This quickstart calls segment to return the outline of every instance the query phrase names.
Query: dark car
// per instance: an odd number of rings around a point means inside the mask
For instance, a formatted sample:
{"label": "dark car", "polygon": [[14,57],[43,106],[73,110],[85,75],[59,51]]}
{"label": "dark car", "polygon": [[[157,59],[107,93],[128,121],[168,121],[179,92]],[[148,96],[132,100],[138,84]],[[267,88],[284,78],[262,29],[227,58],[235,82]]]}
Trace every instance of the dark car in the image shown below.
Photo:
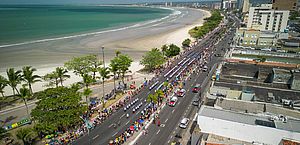
{"label": "dark car", "polygon": [[199,84],[197,84],[193,87],[192,92],[197,93],[200,91],[201,87],[201,85]]}

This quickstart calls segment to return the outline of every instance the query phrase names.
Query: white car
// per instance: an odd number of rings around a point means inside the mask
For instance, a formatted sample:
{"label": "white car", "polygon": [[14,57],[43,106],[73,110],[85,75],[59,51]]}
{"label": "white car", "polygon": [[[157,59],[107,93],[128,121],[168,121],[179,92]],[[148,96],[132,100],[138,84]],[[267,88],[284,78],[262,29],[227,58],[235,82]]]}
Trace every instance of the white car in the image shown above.
{"label": "white car", "polygon": [[172,97],[169,102],[169,106],[170,106],[174,107],[176,104],[178,100],[178,98],[176,97]]}
{"label": "white car", "polygon": [[176,91],[176,95],[179,97],[184,97],[186,93],[186,90],[184,89],[179,89]]}
{"label": "white car", "polygon": [[183,118],[180,123],[179,127],[185,129],[187,128],[189,121],[189,119],[187,118]]}

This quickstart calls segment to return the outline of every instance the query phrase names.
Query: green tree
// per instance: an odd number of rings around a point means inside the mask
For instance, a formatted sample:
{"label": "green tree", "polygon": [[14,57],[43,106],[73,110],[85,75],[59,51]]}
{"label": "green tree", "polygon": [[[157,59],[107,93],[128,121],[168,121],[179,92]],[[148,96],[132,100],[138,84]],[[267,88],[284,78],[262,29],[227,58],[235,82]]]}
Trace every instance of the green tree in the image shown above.
{"label": "green tree", "polygon": [[182,46],[185,47],[190,47],[191,40],[189,38],[185,39],[182,43]]}
{"label": "green tree", "polygon": [[158,100],[158,104],[160,104],[162,101],[163,96],[164,98],[164,94],[162,90],[157,90],[155,93],[156,97],[157,95]]}
{"label": "green tree", "polygon": [[30,90],[28,89],[23,85],[21,89],[20,87],[20,94],[17,96],[19,97],[23,100],[26,107],[27,115],[28,119],[29,117],[29,112],[27,103],[27,99],[31,96]]}
{"label": "green tree", "polygon": [[80,93],[72,88],[62,87],[56,88],[50,88],[43,91],[41,98],[36,104],[38,105],[31,111],[31,116],[35,123],[35,127],[37,131],[46,134],[52,134],[56,130],[61,131],[67,129],[71,129],[81,123],[82,121],[80,117],[87,109],[86,105],[81,102],[81,93]]}
{"label": "green tree", "polygon": [[118,57],[121,53],[121,51],[117,50],[115,52],[116,57]]}
{"label": "green tree", "polygon": [[82,84],[87,88],[85,89],[88,89],[90,85],[96,81],[95,78],[94,80],[92,76],[88,74],[84,74],[83,76],[83,80]]}
{"label": "green tree", "polygon": [[44,76],[44,80],[46,81],[50,81],[49,82],[48,86],[52,86],[55,85],[56,89],[59,85],[59,81],[60,83],[59,78],[59,77],[56,71],[52,71],[54,72],[49,73]]}
{"label": "green tree", "polygon": [[168,57],[172,57],[178,55],[180,52],[180,48],[177,46],[173,44],[172,43],[169,47],[169,49],[167,50],[165,55]]}
{"label": "green tree", "polygon": [[291,11],[290,13],[289,20],[296,20],[297,18],[298,16],[299,18],[300,14],[298,11]]}
{"label": "green tree", "polygon": [[216,11],[212,11],[211,16],[209,18],[205,18],[206,21],[204,22],[202,26],[197,26],[190,30],[189,31],[189,35],[190,33],[191,37],[199,39],[200,38],[201,38],[214,29],[219,25],[223,18],[220,13],[219,11],[215,10]]}
{"label": "green tree", "polygon": [[156,104],[158,101],[157,95],[156,94],[152,95],[154,94],[149,94],[147,98],[147,102],[151,102],[150,103],[152,102]]}
{"label": "green tree", "polygon": [[11,136],[11,134],[6,131],[8,130],[6,130],[2,127],[0,127],[0,141],[5,138]]}
{"label": "green tree", "polygon": [[116,76],[118,72],[119,68],[119,66],[116,60],[117,59],[113,59],[109,62],[111,62],[110,65],[110,72],[114,73],[113,74],[114,88],[114,92],[116,89],[116,85],[115,80],[116,82]]}
{"label": "green tree", "polygon": [[150,51],[146,52],[144,56],[143,55],[141,62],[140,60],[140,64],[142,64],[147,70],[152,71],[152,70],[157,68],[158,67],[159,67],[164,64],[165,60],[163,54],[157,49],[153,49]]}
{"label": "green tree", "polygon": [[59,77],[59,81],[62,87],[63,85],[63,81],[64,81],[68,78],[70,78],[70,75],[67,74],[68,72],[65,68],[61,67],[57,67],[55,72],[56,72],[58,79]]}
{"label": "green tree", "polygon": [[125,84],[124,82],[125,74],[129,71],[129,67],[130,67],[132,62],[133,62],[132,58],[131,58],[127,55],[121,55],[123,54],[119,55],[120,56],[116,57],[119,70],[121,74],[123,84]]}
{"label": "green tree", "polygon": [[103,68],[99,68],[99,73],[102,79],[102,82],[103,96],[101,100],[103,105],[104,103],[104,96],[105,92],[104,89],[105,83],[105,79],[109,79],[109,75],[110,71],[109,73],[109,68],[107,68],[101,67]]}
{"label": "green tree", "polygon": [[75,57],[70,60],[71,61],[66,62],[64,66],[69,70],[73,70],[74,73],[83,77],[83,75],[92,72],[93,74],[93,79],[97,78],[96,77],[96,72],[97,72],[99,67],[101,66],[102,62],[98,60],[97,56],[95,55],[86,55],[88,56]]}
{"label": "green tree", "polygon": [[3,98],[4,96],[4,89],[7,85],[8,82],[6,78],[0,75],[0,92],[2,96]]}
{"label": "green tree", "polygon": [[17,88],[17,85],[21,83],[22,76],[21,75],[21,71],[19,70],[15,71],[14,68],[11,68],[6,71],[7,73],[8,81],[8,85],[11,87],[13,91],[13,95],[15,95],[15,92],[16,90],[19,95],[19,92]]}
{"label": "green tree", "polygon": [[88,63],[88,68],[89,72],[92,72],[92,78],[95,79],[96,79],[96,74],[98,71],[98,70],[102,64],[102,63],[97,57],[97,55],[89,55],[83,58],[86,59]]}
{"label": "green tree", "polygon": [[87,103],[89,103],[88,99],[91,94],[92,94],[92,90],[88,88],[86,88],[83,90],[83,94],[86,98],[87,108],[89,104]]}
{"label": "green tree", "polygon": [[37,70],[34,68],[31,67],[33,66],[26,66],[22,68],[22,80],[26,82],[29,88],[31,94],[33,94],[32,85],[33,84],[42,80],[39,78],[42,78],[38,75],[34,75],[33,73]]}
{"label": "green tree", "polygon": [[162,54],[165,55],[165,54],[168,49],[168,44],[167,46],[166,44],[162,46],[161,49]]}
{"label": "green tree", "polygon": [[31,128],[23,128],[19,129],[16,133],[16,137],[21,140],[22,140],[23,144],[26,145],[32,145],[33,143],[34,138],[36,135],[33,129]]}

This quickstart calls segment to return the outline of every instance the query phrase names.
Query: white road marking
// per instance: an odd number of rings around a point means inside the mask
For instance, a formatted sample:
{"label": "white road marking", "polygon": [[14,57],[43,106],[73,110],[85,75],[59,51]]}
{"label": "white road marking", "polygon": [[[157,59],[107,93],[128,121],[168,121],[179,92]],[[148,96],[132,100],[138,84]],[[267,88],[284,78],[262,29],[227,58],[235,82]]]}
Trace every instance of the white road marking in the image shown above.
{"label": "white road marking", "polygon": [[174,113],[175,109],[172,111],[172,115]]}
{"label": "white road marking", "polygon": [[131,121],[127,121],[126,124],[127,124]]}
{"label": "white road marking", "polygon": [[113,126],[114,125],[112,124],[107,127],[109,128]]}
{"label": "white road marking", "polygon": [[148,144],[151,145],[151,143]]}
{"label": "white road marking", "polygon": [[168,143],[169,145],[170,141],[169,139],[167,143]]}
{"label": "white road marking", "polygon": [[113,134],[112,137],[113,137],[119,132],[117,132]]}
{"label": "white road marking", "polygon": [[160,130],[158,130],[156,134],[159,134]]}
{"label": "white road marking", "polygon": [[139,111],[135,114],[138,115],[140,111]]}
{"label": "white road marking", "polygon": [[168,117],[165,121],[165,124],[168,120]]}
{"label": "white road marking", "polygon": [[97,135],[91,139],[93,139],[93,140],[97,138],[98,137],[100,136],[98,135]]}
{"label": "white road marking", "polygon": [[121,117],[120,115],[120,119],[126,115],[124,113]]}

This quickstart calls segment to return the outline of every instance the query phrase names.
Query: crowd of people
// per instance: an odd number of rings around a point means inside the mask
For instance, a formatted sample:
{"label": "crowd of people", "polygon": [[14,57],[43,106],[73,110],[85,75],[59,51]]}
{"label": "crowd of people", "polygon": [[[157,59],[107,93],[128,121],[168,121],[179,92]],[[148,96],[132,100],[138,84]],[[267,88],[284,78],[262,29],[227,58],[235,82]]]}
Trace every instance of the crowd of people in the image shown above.
{"label": "crowd of people", "polygon": [[[154,71],[155,75],[151,80],[144,80],[147,81],[133,91],[128,91],[126,97],[119,101],[115,104],[109,107],[102,110],[98,108],[101,104],[100,101],[89,105],[89,109],[82,117],[89,121],[91,127],[90,129],[100,124],[106,120],[112,113],[121,108],[125,105],[133,98],[144,88],[144,84],[148,84],[149,85],[154,82],[161,73],[170,70],[175,61],[185,55],[189,54],[192,50],[187,50],[172,59],[168,60],[168,61],[163,67],[159,68]],[[143,129],[145,133],[145,121],[149,121],[150,115],[154,113],[157,109],[155,105],[149,105],[143,112],[139,118],[131,124],[132,125],[121,134],[113,140],[110,141],[110,144],[118,145],[124,143],[136,132]],[[185,82],[183,79],[188,74],[193,72],[198,74],[200,69],[196,69],[204,63],[209,56],[208,52],[203,52],[199,55],[202,57],[197,57],[196,61],[186,68],[179,77],[172,81],[169,81],[170,84],[165,91],[165,96],[173,91],[181,81],[184,86]],[[56,135],[50,142],[49,145],[64,144],[68,144],[74,141],[83,135],[88,131],[86,122],[84,122],[76,128],[78,129],[70,131],[66,131],[65,133]],[[200,58],[204,58],[206,60],[200,60]],[[97,115],[93,117],[96,111]]]}
{"label": "crowd of people", "polygon": [[157,109],[156,105],[152,103],[150,103],[143,111],[138,119],[133,122],[132,123],[124,132],[119,135],[113,140],[111,140],[109,141],[109,145],[119,145],[125,143],[129,138],[133,136],[134,133],[139,131],[140,130],[146,130],[145,127],[146,122],[148,122],[149,121],[151,116]]}

